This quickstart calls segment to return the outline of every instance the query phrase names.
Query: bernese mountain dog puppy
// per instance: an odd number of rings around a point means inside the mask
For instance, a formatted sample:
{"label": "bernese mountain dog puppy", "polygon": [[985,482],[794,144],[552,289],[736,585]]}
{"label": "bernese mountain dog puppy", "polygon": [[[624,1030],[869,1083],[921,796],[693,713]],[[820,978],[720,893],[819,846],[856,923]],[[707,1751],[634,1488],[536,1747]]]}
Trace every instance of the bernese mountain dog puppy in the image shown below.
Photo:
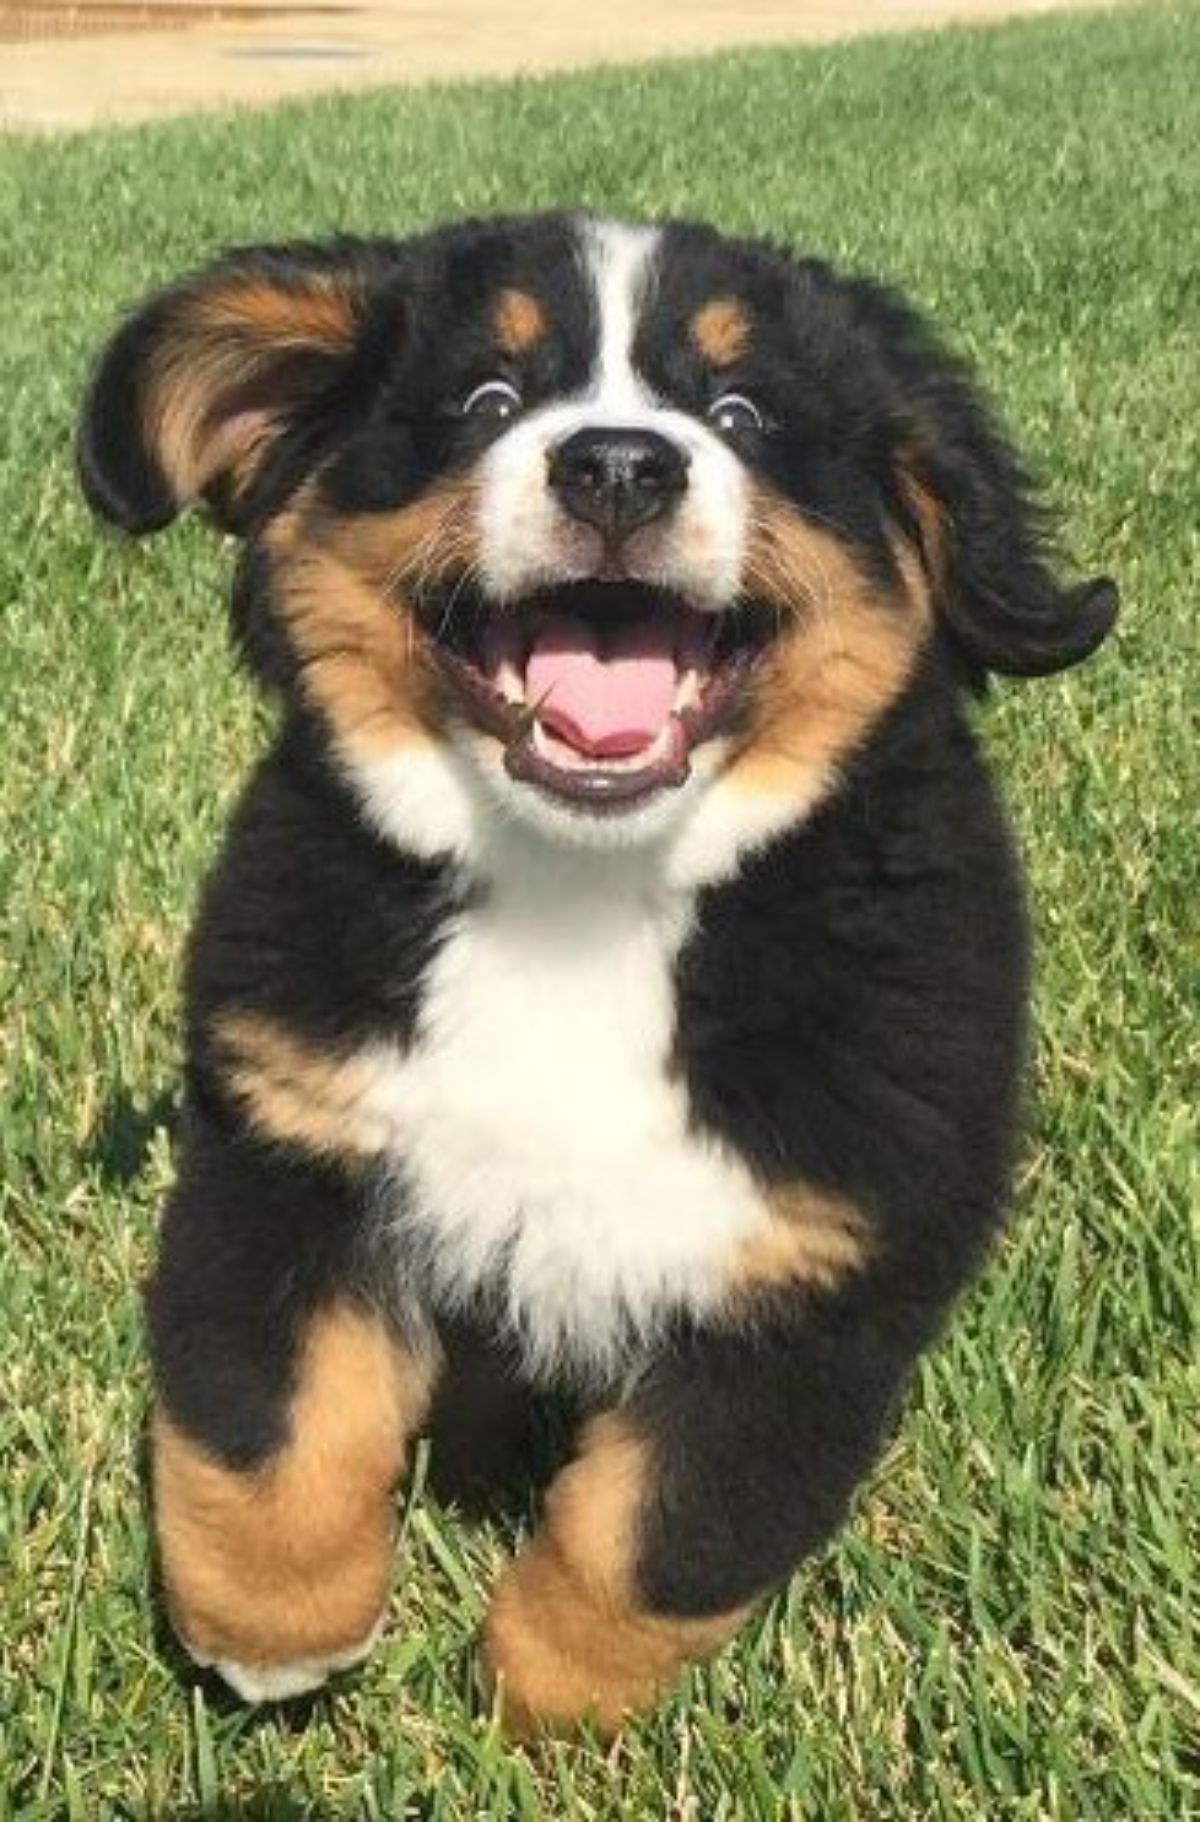
{"label": "bernese mountain dog puppy", "polygon": [[968,723],[965,700],[989,673],[1049,674],[1091,654],[1115,619],[1111,582],[1059,585],[1028,476],[965,371],[897,294],[695,224],[641,225],[563,214],[458,224],[414,238],[239,249],[153,297],[122,325],[98,364],[83,414],[79,465],[91,505],[129,533],[156,531],[195,502],[242,544],[232,596],[232,637],[280,712],[203,897],[187,970],[187,1089],[178,1163],[147,1303],[155,1379],[153,1499],[164,1586],[181,1641],[250,1702],[294,1696],[362,1657],[378,1637],[392,1577],[393,1492],[420,1434],[475,1469],[547,1399],[569,1412],[571,1448],[548,1485],[539,1525],[493,1591],[483,1645],[489,1680],[510,1729],[615,1728],[721,1643],[843,1518],[917,1356],[980,1261],[1005,1205],[1025,1036],[1028,941],[1014,849]]}

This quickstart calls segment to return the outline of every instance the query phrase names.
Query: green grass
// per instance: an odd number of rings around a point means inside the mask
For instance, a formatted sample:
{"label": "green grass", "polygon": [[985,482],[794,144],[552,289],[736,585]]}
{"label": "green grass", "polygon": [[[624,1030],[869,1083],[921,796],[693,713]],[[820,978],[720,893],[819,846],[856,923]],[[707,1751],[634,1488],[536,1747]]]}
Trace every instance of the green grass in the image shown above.
{"label": "green grass", "polygon": [[[0,604],[0,805],[4,818],[3,1348],[0,1352],[0,1817],[593,1817],[878,1819],[1182,1817],[1200,1797],[1183,1755],[1200,1682],[1186,1611],[1184,1495],[1197,1449],[1190,1350],[1196,1146],[1186,1107],[1198,971],[1184,939],[1198,902],[1195,587],[1200,558],[1200,366],[1196,359],[1200,12],[1158,6],[1101,17],[523,84],[333,100],[274,114],[48,142],[0,141]],[[462,211],[581,201],[629,212],[686,212],[792,239],[906,284],[978,360],[1059,499],[1080,562],[1120,573],[1127,607],[1115,645],[1078,677],[1000,691],[982,716],[1030,862],[1041,944],[1036,1109],[1011,1236],[919,1377],[901,1430],[841,1540],[691,1689],[606,1755],[587,1745],[508,1753],[472,1703],[472,1633],[505,1540],[410,1499],[390,1637],[367,1671],[304,1714],[247,1715],[190,1683],[162,1641],[150,1596],[137,1449],[147,1387],[136,1294],[169,1164],[165,1120],[178,1073],[176,966],[190,903],[262,724],[224,649],[221,604],[228,555],[195,526],[140,548],[99,538],[74,494],[67,444],[84,363],[120,305],[222,241],[346,228],[397,230]]]}

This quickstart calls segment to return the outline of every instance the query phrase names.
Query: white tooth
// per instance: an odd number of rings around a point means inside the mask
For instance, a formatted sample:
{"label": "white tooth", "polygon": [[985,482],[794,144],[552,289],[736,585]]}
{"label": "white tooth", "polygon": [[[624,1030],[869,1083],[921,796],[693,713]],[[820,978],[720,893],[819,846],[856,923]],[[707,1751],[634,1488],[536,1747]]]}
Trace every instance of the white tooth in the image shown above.
{"label": "white tooth", "polygon": [[672,703],[672,712],[678,714],[692,707],[699,701],[701,693],[701,675],[699,670],[693,667],[686,670],[679,679]]}
{"label": "white tooth", "polygon": [[506,658],[499,665],[495,675],[496,687],[508,703],[523,703],[525,699],[523,679],[517,667],[511,660]]}
{"label": "white tooth", "polygon": [[553,757],[546,732],[541,721],[535,717],[532,722],[532,741],[535,749],[541,756],[549,758]]}

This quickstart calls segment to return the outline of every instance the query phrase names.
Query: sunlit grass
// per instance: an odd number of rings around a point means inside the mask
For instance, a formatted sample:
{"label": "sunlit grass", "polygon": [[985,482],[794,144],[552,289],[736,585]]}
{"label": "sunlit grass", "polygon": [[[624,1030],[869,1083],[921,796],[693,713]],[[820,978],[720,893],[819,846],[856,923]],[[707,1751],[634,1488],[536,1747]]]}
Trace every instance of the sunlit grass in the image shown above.
{"label": "sunlit grass", "polygon": [[[0,142],[0,540],[4,1076],[0,1503],[5,1551],[0,1638],[0,1817],[620,1817],[860,1819],[1182,1817],[1190,1803],[1180,1749],[1200,1683],[1187,1617],[1183,1496],[1197,1450],[1189,1357],[1196,1143],[1186,1098],[1197,992],[1197,916],[1196,577],[1200,570],[1200,366],[1196,358],[1200,12],[1153,6],[1115,15],[528,84],[357,97],[263,115],[50,142]],[[189,905],[261,723],[224,649],[221,605],[228,555],[196,527],[139,548],[100,539],[75,497],[67,446],[84,361],[122,304],[223,242],[347,228],[399,230],[453,213],[577,201],[636,213],[685,212],[815,247],[909,287],[976,359],[1053,486],[1080,562],[1119,573],[1128,603],[1118,640],[1091,668],[1059,682],[1001,689],[982,716],[1031,865],[1041,951],[1035,1112],[1011,1237],[920,1376],[895,1443],[841,1539],[710,1672],[607,1756],[588,1746],[508,1753],[474,1702],[471,1639],[503,1542],[413,1499],[389,1639],[365,1673],[304,1713],[251,1716],[191,1683],[162,1637],[149,1591],[137,1443],[146,1390],[137,1291],[169,1162],[166,1126],[178,1079],[175,972]]]}

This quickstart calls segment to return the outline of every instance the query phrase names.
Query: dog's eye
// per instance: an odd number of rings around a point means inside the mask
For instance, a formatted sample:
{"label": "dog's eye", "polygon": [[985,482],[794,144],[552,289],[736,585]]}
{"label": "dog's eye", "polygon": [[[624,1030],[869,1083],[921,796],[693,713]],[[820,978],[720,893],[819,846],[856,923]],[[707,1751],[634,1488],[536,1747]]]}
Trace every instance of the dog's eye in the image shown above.
{"label": "dog's eye", "polygon": [[708,409],[708,420],[723,433],[731,435],[747,431],[762,431],[764,423],[760,410],[750,398],[740,393],[732,392],[719,396]]}
{"label": "dog's eye", "polygon": [[522,402],[521,395],[513,385],[503,380],[490,380],[476,387],[467,397],[461,407],[462,415],[484,418],[499,422],[515,416],[521,408]]}

